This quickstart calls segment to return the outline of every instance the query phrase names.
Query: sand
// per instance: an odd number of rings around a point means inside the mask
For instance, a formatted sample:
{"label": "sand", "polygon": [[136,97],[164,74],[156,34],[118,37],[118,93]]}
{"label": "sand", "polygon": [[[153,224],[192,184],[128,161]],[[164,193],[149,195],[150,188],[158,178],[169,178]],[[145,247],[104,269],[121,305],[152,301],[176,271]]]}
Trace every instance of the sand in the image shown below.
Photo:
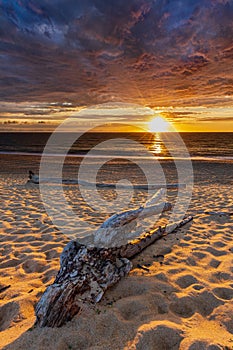
{"label": "sand", "polygon": [[[59,266],[59,255],[69,239],[59,232],[46,213],[41,201],[38,185],[25,185],[25,178],[18,176],[12,177],[2,173],[0,184],[1,201],[0,208],[0,324],[0,349],[32,349],[66,350],[70,349],[109,350],[113,349],[162,350],[178,349],[201,350],[233,349],[233,296],[232,239],[233,217],[220,215],[205,215],[206,210],[232,211],[233,197],[229,181],[225,179],[225,183],[196,180],[192,202],[188,212],[194,216],[194,221],[176,233],[163,238],[149,247],[133,260],[133,270],[115,286],[107,291],[102,301],[93,308],[85,309],[70,322],[60,328],[55,329],[45,328],[32,328],[35,320],[34,311],[35,304],[47,286],[52,283]],[[94,220],[90,212],[86,212],[87,219]],[[100,223],[104,218],[96,216],[96,222]],[[72,185],[67,191],[74,194]],[[146,268],[142,270],[137,264]]]}

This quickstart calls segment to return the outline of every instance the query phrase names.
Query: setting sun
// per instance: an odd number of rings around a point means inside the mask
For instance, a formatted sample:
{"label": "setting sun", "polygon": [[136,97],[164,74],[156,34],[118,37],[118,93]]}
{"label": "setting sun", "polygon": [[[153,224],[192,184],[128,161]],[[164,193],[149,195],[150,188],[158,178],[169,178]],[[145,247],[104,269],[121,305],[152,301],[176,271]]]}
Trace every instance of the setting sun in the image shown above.
{"label": "setting sun", "polygon": [[148,127],[149,131],[154,132],[168,132],[169,130],[170,125],[165,119],[160,116],[153,118],[150,122],[149,120]]}

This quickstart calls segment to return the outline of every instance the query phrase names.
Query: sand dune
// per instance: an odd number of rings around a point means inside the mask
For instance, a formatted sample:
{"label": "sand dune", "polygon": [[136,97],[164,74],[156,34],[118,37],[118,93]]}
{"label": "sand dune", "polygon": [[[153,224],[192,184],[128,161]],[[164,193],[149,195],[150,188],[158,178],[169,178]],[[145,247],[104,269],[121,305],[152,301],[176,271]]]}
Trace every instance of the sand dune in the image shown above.
{"label": "sand dune", "polygon": [[[175,233],[162,239],[149,247],[133,260],[134,267],[130,274],[107,292],[103,299],[96,307],[84,310],[66,325],[58,329],[33,329],[34,318],[34,306],[45,289],[53,280],[59,267],[59,256],[68,239],[58,231],[47,215],[41,202],[38,185],[25,185],[23,179],[16,178],[9,181],[1,180],[0,233],[0,282],[0,347],[6,350],[15,349],[51,349],[62,350],[71,349],[108,350],[113,349],[162,350],[177,349],[202,350],[233,349],[233,305],[232,230],[233,218],[229,216],[203,214],[207,210],[232,210],[233,196],[227,185],[196,185],[189,213],[195,216],[193,223]],[[87,221],[96,219],[98,225],[104,217],[98,217],[83,206],[82,210]],[[69,187],[66,192],[78,203],[75,190]]]}

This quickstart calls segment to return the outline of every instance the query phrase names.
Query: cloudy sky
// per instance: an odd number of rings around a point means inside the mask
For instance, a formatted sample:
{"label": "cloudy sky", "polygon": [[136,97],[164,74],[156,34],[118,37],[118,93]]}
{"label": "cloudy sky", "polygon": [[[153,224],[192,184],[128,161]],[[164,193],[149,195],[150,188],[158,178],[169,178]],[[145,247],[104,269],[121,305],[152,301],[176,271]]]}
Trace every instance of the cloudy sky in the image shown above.
{"label": "cloudy sky", "polygon": [[[111,103],[122,107],[122,103],[139,104],[163,116],[173,123],[178,130],[202,130],[233,131],[233,0],[73,0],[0,0],[0,122],[3,129],[12,128],[26,129],[33,124],[34,128],[44,128],[58,123],[73,113],[96,104]],[[135,109],[136,118],[141,122],[147,121],[152,112],[143,114]],[[126,110],[125,119],[130,118],[130,114]]]}

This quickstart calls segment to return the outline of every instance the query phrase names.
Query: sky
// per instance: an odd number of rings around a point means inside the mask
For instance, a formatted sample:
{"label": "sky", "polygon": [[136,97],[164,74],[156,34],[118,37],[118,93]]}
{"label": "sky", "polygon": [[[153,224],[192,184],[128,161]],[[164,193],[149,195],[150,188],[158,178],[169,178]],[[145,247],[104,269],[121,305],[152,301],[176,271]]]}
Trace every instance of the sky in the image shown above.
{"label": "sky", "polygon": [[[116,121],[132,121],[139,125],[147,124],[150,119],[159,115],[171,122],[178,131],[233,131],[233,0],[84,0],[0,0],[0,126],[2,130],[51,130],[66,118],[75,115],[77,119],[91,126],[91,121],[106,122],[110,125]],[[102,119],[92,111],[99,109],[103,103]],[[120,112],[109,113],[106,109],[106,105],[113,107]],[[83,114],[85,108],[92,110]]]}

